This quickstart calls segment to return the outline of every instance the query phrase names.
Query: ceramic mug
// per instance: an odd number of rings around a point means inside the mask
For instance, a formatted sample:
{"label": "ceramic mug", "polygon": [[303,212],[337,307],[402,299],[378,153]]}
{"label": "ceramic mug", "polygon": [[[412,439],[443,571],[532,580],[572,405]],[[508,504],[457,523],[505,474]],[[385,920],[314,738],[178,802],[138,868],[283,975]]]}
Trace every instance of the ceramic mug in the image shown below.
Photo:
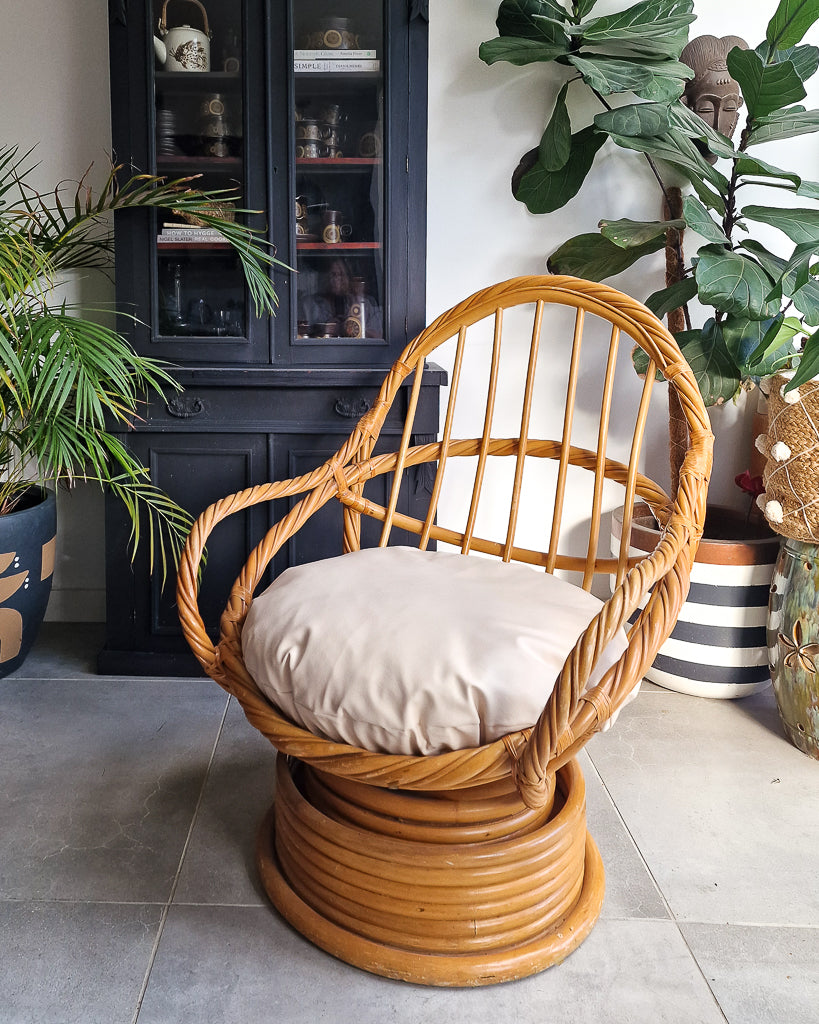
{"label": "ceramic mug", "polygon": [[324,136],[324,128],[318,121],[311,119],[306,119],[297,123],[296,128],[296,138],[299,140],[314,140],[321,141]]}
{"label": "ceramic mug", "polygon": [[296,158],[302,158],[315,159],[323,157],[327,155],[327,147],[322,143],[318,141],[310,139],[306,139],[299,142],[296,146]]}
{"label": "ceramic mug", "polygon": [[323,139],[328,146],[339,147],[343,145],[346,139],[346,134],[333,125],[327,125],[323,135]]}
{"label": "ceramic mug", "polygon": [[341,211],[335,210],[325,210],[322,216],[322,240],[328,244],[336,244],[345,239],[349,238],[352,232],[352,225],[343,223],[343,215]]}

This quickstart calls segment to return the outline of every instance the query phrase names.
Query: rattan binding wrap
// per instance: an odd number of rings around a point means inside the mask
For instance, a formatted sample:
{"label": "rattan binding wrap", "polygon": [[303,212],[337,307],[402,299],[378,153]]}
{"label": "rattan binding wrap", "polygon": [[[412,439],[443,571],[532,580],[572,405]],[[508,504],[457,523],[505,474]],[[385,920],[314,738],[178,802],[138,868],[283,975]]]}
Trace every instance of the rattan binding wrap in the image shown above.
{"label": "rattan binding wrap", "polygon": [[[687,593],[691,566],[702,531],[713,437],[696,381],[671,335],[644,306],[608,286],[565,277],[522,277],[482,290],[441,315],[409,345],[387,375],[377,399],[336,455],[308,475],[249,489],[218,501],[199,517],[188,540],[180,566],[177,597],[181,623],[191,647],[208,674],[239,700],[250,722],[286,756],[307,766],[308,792],[280,781],[287,836],[281,837],[280,861],[295,831],[302,830],[301,850],[312,843],[309,823],[321,807],[326,834],[337,850],[364,842],[386,863],[398,832],[423,862],[429,844],[395,824],[410,811],[386,815],[393,832],[382,839],[374,822],[386,812],[366,806],[368,788],[427,792],[434,806],[452,806],[462,791],[463,805],[479,815],[486,788],[499,787],[529,831],[546,849],[552,841],[555,776],[574,781],[579,773],[573,758],[627,697],[672,628]],[[419,535],[421,547],[430,539],[538,566],[579,571],[587,588],[596,574],[612,574],[618,584],[569,656],[540,717],[532,727],[481,747],[422,757],[376,753],[328,741],[283,718],[258,689],[242,662],[241,629],[254,592],[273,556],[317,510],[333,499],[344,505],[344,550],[358,548],[362,513],[383,522],[382,544],[393,527]],[[594,924],[602,897],[602,869],[582,817],[574,824],[573,858],[552,880],[539,908],[521,908],[522,919],[543,923],[546,906],[565,885],[572,891],[569,936],[551,925],[548,940],[527,941],[522,933],[503,953],[470,954],[470,940],[446,939],[456,959],[430,948],[393,950],[388,936],[407,927],[382,908],[366,907],[365,894],[382,883],[370,880],[359,887],[364,909],[347,893],[327,894],[318,878],[297,880],[296,857],[285,880],[268,832],[262,830],[260,861],[267,891],[289,919],[330,952],[376,972],[436,984],[480,984],[519,976],[561,960]],[[574,447],[570,429],[577,391],[577,369],[572,355],[563,437],[549,441],[529,434],[534,374],[544,312],[550,303],[576,309],[574,353],[578,352],[587,313],[612,325],[600,420],[598,451]],[[476,438],[453,439],[453,412],[467,328],[493,316],[498,359],[505,309],[530,303],[536,309],[519,436],[495,437],[491,431],[496,385],[490,379],[485,432]],[[229,596],[216,646],[209,639],[197,607],[197,573],[208,535],[226,517],[255,504],[291,496],[299,498],[251,554]],[[516,460],[515,480],[506,538],[495,540],[475,535],[476,496],[462,529],[437,525],[436,512],[441,483],[449,461],[463,456],[477,461],[474,495],[480,494],[484,464],[498,455]],[[689,443],[674,500],[637,469],[640,446],[655,368],[675,390],[688,425]],[[607,459],[606,448],[619,332],[635,340],[651,358],[628,464]],[[636,499],[646,500],[666,529],[656,550],[635,563],[625,544],[618,558],[598,558],[604,479],[622,484],[628,511]],[[559,468],[549,547],[539,551],[514,543],[524,462],[528,458],[553,459]],[[452,337],[458,340],[450,403],[439,441],[411,446],[412,421],[425,359]],[[397,512],[398,485],[384,507],[362,495],[365,482],[383,473],[400,474],[424,463],[436,467],[429,514],[423,523]],[[595,476],[587,557],[557,553],[569,466],[583,466]],[[607,641],[625,625],[648,589],[655,589],[629,634],[629,648],[593,691],[585,683]],[[392,402],[414,373],[404,434],[396,451],[373,455],[375,443]],[[345,854],[324,862],[324,875],[342,870]],[[469,842],[460,819],[455,832]],[[566,800],[577,798],[576,781]]]}

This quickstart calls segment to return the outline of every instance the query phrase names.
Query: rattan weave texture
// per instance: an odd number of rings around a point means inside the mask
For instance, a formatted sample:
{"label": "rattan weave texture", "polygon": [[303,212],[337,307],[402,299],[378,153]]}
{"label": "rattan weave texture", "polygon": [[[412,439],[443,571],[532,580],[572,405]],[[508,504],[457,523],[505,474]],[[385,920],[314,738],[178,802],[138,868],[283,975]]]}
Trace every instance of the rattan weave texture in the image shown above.
{"label": "rattan weave texture", "polygon": [[[483,984],[533,972],[561,959],[587,934],[599,911],[603,888],[599,857],[585,830],[585,814],[578,794],[576,755],[628,696],[672,628],[687,592],[691,566],[702,531],[713,438],[698,386],[673,337],[643,305],[607,286],[566,277],[521,277],[482,290],[441,315],[410,344],[388,373],[377,399],[336,454],[310,474],[249,489],[218,501],[199,517],[186,546],[179,570],[178,605],[184,633],[205,670],[240,702],[250,722],[278,748],[281,762],[277,809],[260,836],[260,866],[268,893],[289,920],[325,949],[371,971],[431,984]],[[273,556],[317,511],[332,500],[342,504],[344,550],[359,547],[362,514],[382,522],[382,545],[396,528],[417,535],[422,548],[430,542],[578,574],[588,590],[596,577],[614,575],[618,585],[575,645],[538,720],[531,727],[481,747],[424,757],[375,753],[322,739],[286,720],[260,692],[242,662],[241,629],[254,593]],[[197,608],[197,575],[207,537],[224,518],[257,503],[290,498],[290,509],[250,554],[228,598],[218,643],[211,643]],[[639,468],[656,369],[670,382],[687,421],[689,439],[677,492],[672,499]],[[497,889],[485,877],[464,875],[458,898],[428,897],[452,870],[435,858],[424,864],[435,830],[467,860],[483,843],[546,859],[528,904],[521,875],[513,868]],[[449,395],[440,441],[412,445],[412,426],[425,360],[449,342],[454,348]],[[621,396],[614,384],[622,333],[651,357],[622,459],[611,457],[612,410]],[[547,525],[541,546],[517,539],[526,514],[524,471],[531,463],[554,466],[554,494],[536,513]],[[490,465],[502,460],[514,469],[505,529],[494,536],[483,531],[481,513]],[[636,500],[646,501],[665,530],[655,551],[640,560],[627,557],[630,510]],[[563,512],[574,499],[574,473],[590,479],[585,553],[561,548]],[[494,427],[509,400],[501,372],[511,344],[522,348],[526,367],[515,432]],[[426,464],[433,472],[428,514],[422,522],[398,511],[402,475]],[[618,484],[626,510],[623,545],[617,559],[598,552],[610,482]],[[550,377],[565,371],[565,391],[555,440],[540,434],[541,363]],[[578,445],[572,432],[590,404],[582,356],[588,352],[600,378],[594,443]],[[585,684],[603,646],[624,625],[629,629],[629,648],[592,691]],[[400,444],[391,452],[373,452],[384,420],[401,390],[408,409]],[[461,523],[450,522],[443,497],[455,462],[469,467],[465,514]],[[455,406],[475,404],[475,394],[486,395],[481,428],[457,437]],[[558,357],[549,317],[564,306],[574,318],[565,356]],[[516,316],[518,307],[534,310],[527,348],[517,327],[508,341],[503,318]],[[488,353],[486,384],[478,389],[464,367],[473,348]],[[388,501],[381,505],[365,493],[367,482],[386,473],[394,478]],[[552,845],[571,801],[578,803],[563,853]],[[583,336],[590,322],[605,324],[606,339]],[[627,621],[651,587],[645,608],[631,628]],[[554,805],[556,772],[564,780],[560,807]],[[513,909],[499,921],[492,908],[502,903]],[[470,330],[485,327],[483,339],[472,346]],[[435,936],[430,933],[430,919],[441,921]]]}

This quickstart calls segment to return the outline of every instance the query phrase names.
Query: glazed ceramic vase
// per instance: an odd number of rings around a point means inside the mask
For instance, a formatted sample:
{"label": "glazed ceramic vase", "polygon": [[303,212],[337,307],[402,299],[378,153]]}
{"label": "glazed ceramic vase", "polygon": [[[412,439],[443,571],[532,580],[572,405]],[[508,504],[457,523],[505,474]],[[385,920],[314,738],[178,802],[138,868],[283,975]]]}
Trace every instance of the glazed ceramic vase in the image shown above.
{"label": "glazed ceramic vase", "polygon": [[783,538],[770,592],[767,628],[767,640],[770,671],[779,712],[786,735],[795,746],[812,757],[819,759],[819,544]]}

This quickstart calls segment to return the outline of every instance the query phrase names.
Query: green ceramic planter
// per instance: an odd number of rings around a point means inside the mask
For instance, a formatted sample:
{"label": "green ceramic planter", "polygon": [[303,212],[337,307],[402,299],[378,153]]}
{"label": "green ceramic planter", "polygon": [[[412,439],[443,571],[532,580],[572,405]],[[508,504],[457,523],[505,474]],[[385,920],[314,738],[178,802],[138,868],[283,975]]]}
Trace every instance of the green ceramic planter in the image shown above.
{"label": "green ceramic planter", "polygon": [[779,712],[787,736],[794,745],[812,757],[819,759],[819,545],[790,539],[783,539],[775,568],[769,601],[767,632],[769,665]]}

